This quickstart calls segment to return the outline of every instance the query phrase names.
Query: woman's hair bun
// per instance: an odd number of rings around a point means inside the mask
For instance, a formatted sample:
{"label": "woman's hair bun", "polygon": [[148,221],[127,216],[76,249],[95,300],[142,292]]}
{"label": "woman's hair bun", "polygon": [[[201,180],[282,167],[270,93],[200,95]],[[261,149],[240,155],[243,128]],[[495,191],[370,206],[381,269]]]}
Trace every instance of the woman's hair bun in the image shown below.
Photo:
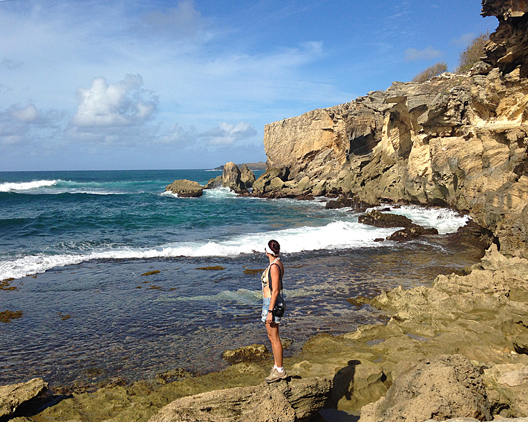
{"label": "woman's hair bun", "polygon": [[280,244],[275,240],[270,240],[268,243],[268,247],[276,254],[274,255],[279,255],[280,251]]}

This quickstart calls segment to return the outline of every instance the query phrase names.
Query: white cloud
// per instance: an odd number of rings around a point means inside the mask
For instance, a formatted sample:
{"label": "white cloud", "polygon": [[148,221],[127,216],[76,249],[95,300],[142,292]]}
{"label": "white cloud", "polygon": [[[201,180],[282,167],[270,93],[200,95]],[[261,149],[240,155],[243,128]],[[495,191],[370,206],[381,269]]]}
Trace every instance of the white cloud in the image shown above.
{"label": "white cloud", "polygon": [[160,135],[156,136],[154,140],[156,143],[161,144],[172,145],[177,144],[188,145],[192,143],[196,138],[197,134],[196,128],[192,125],[187,131],[181,126],[177,123],[171,125],[168,129]]}
{"label": "white cloud", "polygon": [[404,56],[406,61],[411,61],[430,60],[442,56],[443,52],[439,50],[435,50],[432,46],[427,46],[424,50],[420,50],[413,48],[409,48],[404,52]]}
{"label": "white cloud", "polygon": [[15,118],[22,122],[30,123],[31,122],[35,122],[39,117],[39,113],[35,106],[31,104],[26,107],[21,109],[14,109],[10,112]]}
{"label": "white cloud", "polygon": [[462,35],[460,38],[451,40],[451,43],[457,45],[466,46],[475,38],[475,34],[473,33],[469,33]]}
{"label": "white cloud", "polygon": [[92,80],[91,88],[87,89],[79,88],[76,94],[78,105],[77,111],[73,119],[73,125],[79,127],[115,127],[132,126],[140,124],[150,117],[157,107],[158,100],[151,93],[149,100],[141,98],[147,93],[139,88],[143,83],[141,75],[127,75],[123,81],[113,85],[109,85],[104,77],[98,77]]}
{"label": "white cloud", "polygon": [[176,7],[164,10],[157,10],[146,13],[139,20],[131,29],[135,32],[140,32],[146,34],[151,34],[176,39],[190,39],[207,38],[208,34],[204,31],[209,24],[194,7],[194,1],[190,0],[183,0],[178,3]]}
{"label": "white cloud", "polygon": [[214,146],[222,146],[234,144],[236,141],[250,138],[256,135],[257,133],[253,125],[246,122],[240,122],[236,124],[232,124],[224,122],[220,122],[218,126],[209,130],[199,136],[208,139],[208,144]]}

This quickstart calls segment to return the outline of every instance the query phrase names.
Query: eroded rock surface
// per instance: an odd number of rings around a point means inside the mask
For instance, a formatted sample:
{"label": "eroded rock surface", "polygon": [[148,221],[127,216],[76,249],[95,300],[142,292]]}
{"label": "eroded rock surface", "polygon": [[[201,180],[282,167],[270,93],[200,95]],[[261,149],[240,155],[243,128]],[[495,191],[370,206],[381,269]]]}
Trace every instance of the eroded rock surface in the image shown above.
{"label": "eroded rock surface", "polygon": [[284,381],[272,384],[264,383],[256,386],[236,388],[211,392],[183,398],[175,401],[161,409],[158,414],[150,418],[149,422],[233,422],[237,421],[258,422],[270,422],[274,421],[291,422],[310,417],[323,407],[329,396],[332,384],[330,379],[315,379],[294,379],[288,382]]}
{"label": "eroded rock surface", "polygon": [[47,390],[48,384],[38,377],[25,383],[21,383],[3,386],[0,387],[0,418],[8,416],[13,414],[19,406],[36,397]]}
{"label": "eroded rock surface", "polygon": [[460,355],[441,355],[432,359],[424,361],[406,373],[398,377],[389,389],[386,396],[378,401],[363,408],[361,414],[360,422],[375,422],[381,420],[388,422],[395,421],[421,422],[433,418],[439,420],[455,417],[469,417],[481,420],[491,420],[490,407],[481,375],[468,359]]}

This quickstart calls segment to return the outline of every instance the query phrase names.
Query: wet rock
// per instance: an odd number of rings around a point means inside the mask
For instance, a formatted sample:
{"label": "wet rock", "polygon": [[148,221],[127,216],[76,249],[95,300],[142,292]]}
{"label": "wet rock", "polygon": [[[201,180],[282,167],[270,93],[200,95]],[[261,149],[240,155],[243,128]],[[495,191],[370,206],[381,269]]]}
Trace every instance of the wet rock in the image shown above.
{"label": "wet rock", "polygon": [[395,379],[386,396],[374,403],[366,406],[362,409],[360,422],[382,421],[384,422],[405,420],[409,422],[420,422],[434,418],[438,420],[448,419],[454,417],[468,417],[483,420],[491,420],[490,404],[487,398],[485,388],[479,371],[463,355],[441,355],[423,362],[413,369]]}
{"label": "wet rock", "polygon": [[47,390],[48,384],[38,377],[25,383],[13,384],[0,387],[0,418],[11,415],[15,412],[18,407],[36,397]]}
{"label": "wet rock", "polygon": [[156,374],[155,379],[165,383],[175,381],[175,380],[194,376],[194,374],[182,368],[178,368],[159,373]]}
{"label": "wet rock", "polygon": [[171,184],[166,187],[166,191],[176,194],[180,197],[199,197],[203,195],[203,187],[197,182],[183,179],[181,180],[176,180]]}
{"label": "wet rock", "polygon": [[401,227],[411,227],[415,225],[410,219],[402,215],[395,214],[385,213],[375,210],[371,211],[358,217],[358,222],[364,224],[382,228]]}
{"label": "wet rock", "polygon": [[420,237],[424,235],[437,235],[439,231],[435,228],[425,228],[418,225],[414,225],[405,229],[399,230],[387,237],[386,239],[399,242],[409,241]]}
{"label": "wet rock", "polygon": [[361,201],[354,197],[341,196],[336,200],[327,202],[325,206],[326,209],[330,209],[351,208],[356,211],[361,212],[365,212],[366,209],[372,206],[371,204],[367,204]]}
{"label": "wet rock", "polygon": [[241,347],[237,349],[225,351],[222,355],[223,359],[227,361],[232,364],[243,362],[256,361],[266,359],[272,356],[268,349],[262,344],[253,344],[253,345]]}
{"label": "wet rock", "polygon": [[158,414],[150,418],[148,422],[214,422],[219,421],[228,422],[232,421],[263,422],[279,421],[291,422],[310,417],[323,408],[330,394],[332,382],[328,379],[320,378],[312,378],[310,379],[293,379],[289,382],[283,381],[272,384],[264,383],[256,386],[235,388],[205,393],[176,400],[161,409]]}

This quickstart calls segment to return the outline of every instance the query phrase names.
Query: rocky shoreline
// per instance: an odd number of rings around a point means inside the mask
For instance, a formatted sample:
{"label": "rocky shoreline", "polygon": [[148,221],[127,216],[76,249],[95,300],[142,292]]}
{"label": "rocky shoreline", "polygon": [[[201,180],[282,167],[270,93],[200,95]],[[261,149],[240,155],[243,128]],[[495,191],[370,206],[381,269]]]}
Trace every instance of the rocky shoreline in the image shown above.
{"label": "rocky shoreline", "polygon": [[[292,378],[269,387],[262,383],[269,366],[269,356],[257,347],[261,360],[251,360],[251,350],[244,359],[221,372],[198,376],[182,372],[121,386],[119,380],[96,391],[61,396],[50,393],[35,404],[41,406],[47,402],[55,404],[39,412],[26,405],[21,414],[28,415],[14,421],[201,421],[246,420],[265,421],[275,403],[286,421],[294,421],[311,416],[313,421],[323,421],[317,413],[323,406],[360,416],[361,421],[408,419],[413,421],[440,420],[461,417],[489,420],[494,417],[524,418],[528,413],[528,260],[519,257],[507,258],[492,244],[481,262],[473,266],[467,275],[439,275],[431,288],[419,287],[407,290],[398,288],[372,298],[353,298],[356,306],[372,306],[384,310],[390,318],[387,324],[360,326],[357,331],[339,336],[319,335],[310,339],[299,354],[284,360]],[[5,400],[0,387],[0,403]]]}
{"label": "rocky shoreline", "polygon": [[[463,274],[439,275],[431,287],[398,288],[372,298],[350,298],[357,307],[369,306],[384,310],[389,318],[387,324],[360,326],[357,331],[339,336],[319,335],[308,340],[300,353],[284,360],[291,378],[268,387],[261,382],[270,367],[267,359],[238,362],[221,372],[198,376],[182,372],[171,375],[125,385],[119,380],[96,391],[63,396],[38,392],[36,400],[15,401],[14,389],[25,391],[24,385],[0,387],[0,421],[236,421],[324,421],[318,410],[329,407],[360,417],[360,422],[391,421],[526,419],[528,412],[528,92],[526,53],[528,46],[528,5],[524,2],[483,0],[483,14],[499,18],[499,28],[490,37],[484,60],[465,75],[445,74],[424,83],[395,83],[385,92],[373,92],[352,102],[266,125],[264,143],[268,160],[266,172],[257,180],[241,180],[241,170],[226,164],[223,176],[208,187],[225,186],[244,194],[273,198],[294,197],[308,199],[321,195],[343,196],[340,201],[358,205],[402,202],[449,207],[470,215],[492,242],[481,261]],[[177,185],[167,189],[178,194]]]}

